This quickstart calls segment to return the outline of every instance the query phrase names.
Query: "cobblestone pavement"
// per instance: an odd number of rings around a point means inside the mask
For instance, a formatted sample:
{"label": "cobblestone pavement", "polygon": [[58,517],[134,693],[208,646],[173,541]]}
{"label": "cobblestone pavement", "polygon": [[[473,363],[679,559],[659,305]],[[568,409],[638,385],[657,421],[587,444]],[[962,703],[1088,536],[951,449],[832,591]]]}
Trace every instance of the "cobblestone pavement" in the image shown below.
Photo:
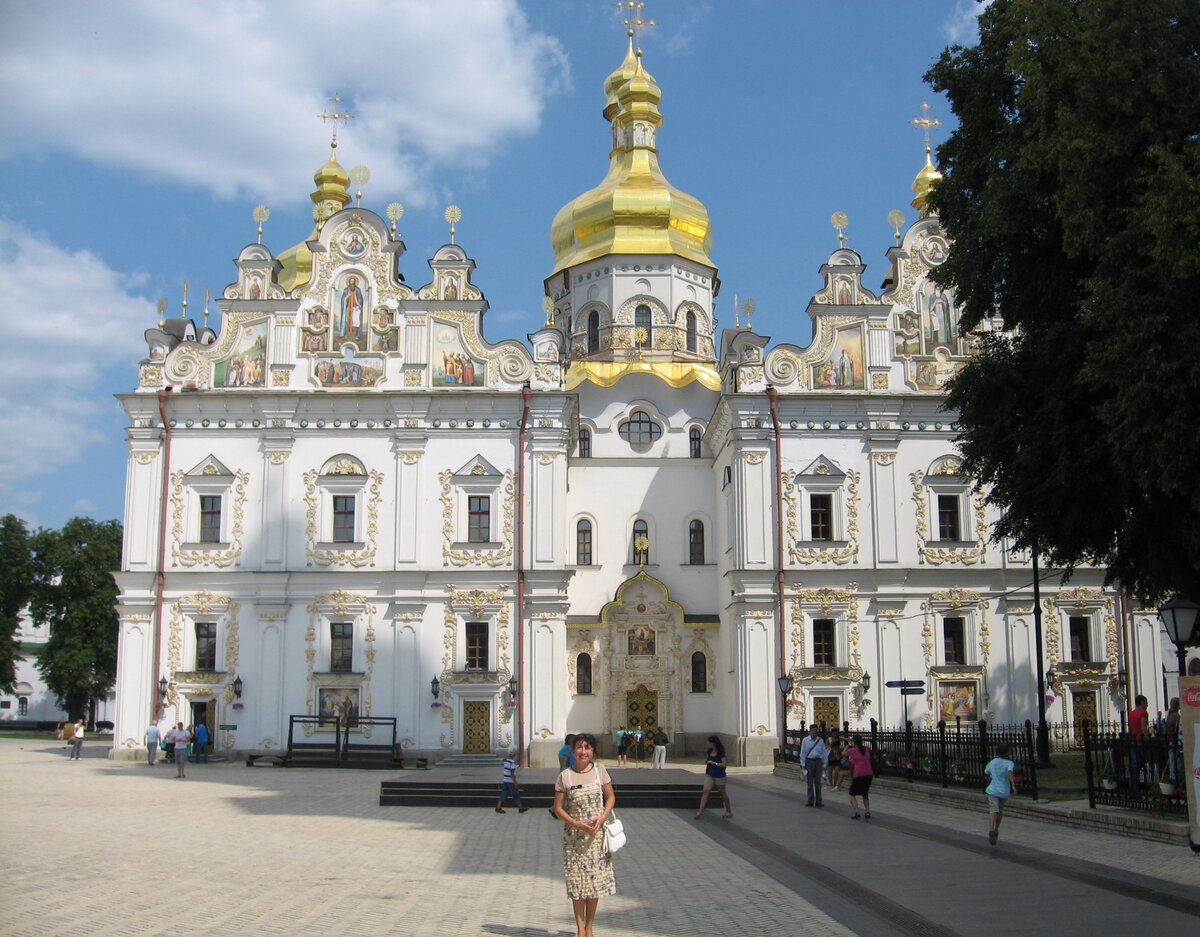
{"label": "cobblestone pavement", "polygon": [[[81,762],[69,762],[59,742],[0,739],[0,875],[0,934],[40,937],[243,934],[570,937],[575,933],[561,874],[561,827],[541,810],[498,816],[490,810],[379,807],[379,785],[389,772],[256,768],[235,764],[188,765],[188,778],[176,779],[173,765],[107,761],[101,744],[88,744]],[[1113,880],[1142,887],[1148,872],[1177,883],[1146,899],[1117,895],[1146,930],[1186,934],[1200,924],[1200,864],[1184,849],[1006,818],[1002,844],[1015,858],[999,863],[987,852],[985,815],[876,795],[873,824],[851,823],[843,796],[832,792],[823,811],[804,811],[793,785],[749,770],[731,778],[735,818],[691,820],[690,811],[630,810],[623,812],[630,843],[615,859],[619,894],[601,900],[596,937],[666,937],[856,935],[860,937],[1008,933],[1021,928],[977,928],[970,915],[975,892],[947,896],[947,883],[977,867],[1021,887],[1043,879],[1045,895],[1034,888],[1026,908],[1047,907],[1041,923],[1058,935],[1133,932],[1110,906],[1077,911],[1078,930],[1050,905],[1055,896],[1089,906],[1105,882],[1092,881],[1109,866],[1123,871]],[[1037,846],[1038,870],[1014,856],[1029,844]],[[895,885],[891,879],[902,870],[917,884]],[[1081,855],[1107,864],[1071,865]]]}

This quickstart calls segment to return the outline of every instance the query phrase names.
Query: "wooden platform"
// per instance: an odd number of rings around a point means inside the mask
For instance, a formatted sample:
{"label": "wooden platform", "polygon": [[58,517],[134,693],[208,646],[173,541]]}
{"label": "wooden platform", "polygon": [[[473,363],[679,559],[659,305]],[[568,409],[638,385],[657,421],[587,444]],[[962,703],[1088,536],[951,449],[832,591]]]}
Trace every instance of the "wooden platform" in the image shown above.
{"label": "wooden platform", "polygon": [[[436,766],[427,771],[416,772],[382,782],[379,802],[381,806],[494,807],[501,789],[501,771],[495,767],[484,769],[461,766]],[[652,807],[695,809],[698,805],[703,783],[703,775],[679,769],[609,768],[619,808]],[[552,769],[520,769],[518,775],[523,806],[545,810],[552,805],[557,771]]]}

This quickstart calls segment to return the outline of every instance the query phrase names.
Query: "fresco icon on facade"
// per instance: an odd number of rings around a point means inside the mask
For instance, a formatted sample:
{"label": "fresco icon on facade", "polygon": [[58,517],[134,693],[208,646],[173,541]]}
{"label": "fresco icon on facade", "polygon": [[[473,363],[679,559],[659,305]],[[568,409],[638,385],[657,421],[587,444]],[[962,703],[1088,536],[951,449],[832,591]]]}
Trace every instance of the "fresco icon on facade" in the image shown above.
{"label": "fresco icon on facade", "polygon": [[339,234],[338,246],[341,253],[351,259],[358,259],[366,253],[368,246],[367,236],[363,230],[357,227],[349,227]]}
{"label": "fresco icon on facade", "polygon": [[354,344],[356,348],[362,350],[366,348],[367,324],[369,313],[369,285],[366,277],[359,271],[349,271],[338,278],[334,288],[334,325],[333,347],[335,351],[341,349],[344,344]]}
{"label": "fresco icon on facade", "polygon": [[812,366],[812,384],[815,389],[829,388],[838,389],[864,389],[863,346],[861,330],[857,327],[841,329],[836,332],[834,344],[829,357],[819,364]]}
{"label": "fresco icon on facade", "polygon": [[432,365],[432,382],[434,386],[484,386],[484,363],[471,357],[464,348],[457,328],[446,325],[438,325],[434,330]]}
{"label": "fresco icon on facade", "polygon": [[264,387],[267,323],[264,321],[250,325],[242,326],[239,331],[230,356],[224,360],[214,363],[213,385],[219,387]]}
{"label": "fresco icon on facade", "polygon": [[316,377],[323,387],[374,387],[383,375],[384,367],[384,359],[377,357],[358,357],[352,347],[347,347],[342,350],[342,358],[322,358],[316,362]]}

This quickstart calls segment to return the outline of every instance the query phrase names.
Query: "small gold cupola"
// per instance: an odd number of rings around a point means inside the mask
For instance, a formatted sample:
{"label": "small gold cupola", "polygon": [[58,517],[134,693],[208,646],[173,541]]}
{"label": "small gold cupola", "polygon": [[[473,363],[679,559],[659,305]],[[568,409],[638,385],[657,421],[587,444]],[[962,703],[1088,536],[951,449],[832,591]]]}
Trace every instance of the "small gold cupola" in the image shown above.
{"label": "small gold cupola", "polygon": [[915,177],[913,184],[914,198],[911,204],[919,213],[922,218],[930,214],[928,206],[928,195],[936,183],[944,177],[933,164],[931,156],[930,129],[941,125],[941,121],[935,118],[930,118],[928,102],[923,102],[923,116],[912,120],[913,126],[923,127],[925,138],[925,164]]}

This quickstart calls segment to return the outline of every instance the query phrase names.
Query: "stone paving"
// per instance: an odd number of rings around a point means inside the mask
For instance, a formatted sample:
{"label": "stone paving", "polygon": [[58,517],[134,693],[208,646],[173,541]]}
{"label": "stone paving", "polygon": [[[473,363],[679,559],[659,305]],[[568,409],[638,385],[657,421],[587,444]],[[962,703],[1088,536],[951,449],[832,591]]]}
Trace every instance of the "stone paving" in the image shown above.
{"label": "stone paving", "polygon": [[[0,871],[0,936],[230,934],[572,937],[574,927],[561,876],[561,827],[541,810],[501,815],[482,809],[379,807],[379,784],[388,772],[258,768],[216,762],[188,766],[186,779],[176,779],[174,765],[107,761],[103,744],[87,744],[81,762],[69,762],[59,742],[0,739]],[[942,923],[931,927],[888,917],[836,884],[855,869],[870,869],[875,853],[893,855],[895,842],[912,851],[898,866],[927,866],[925,900],[944,886],[946,855],[964,855],[963,864],[987,859],[985,814],[899,800],[881,791],[873,798],[874,826],[850,823],[844,796],[831,792],[824,811],[802,811],[794,786],[764,773],[733,771],[734,820],[720,820],[718,810],[697,823],[687,811],[625,810],[629,844],[615,859],[619,894],[601,900],[596,937],[666,937],[856,935],[863,937],[959,933]],[[1011,850],[1028,846],[1067,857],[1085,856],[1129,879],[1150,873],[1170,882],[1183,907],[1156,917],[1154,905],[1128,899],[1147,929],[1180,934],[1200,924],[1200,863],[1185,849],[1009,818],[1002,839]],[[819,866],[792,848],[806,839],[848,864]],[[1086,933],[1106,934],[1099,915]],[[959,835],[970,848],[938,840]],[[1086,886],[1068,882],[1068,898]],[[1056,877],[1046,890],[1065,888]],[[880,889],[888,884],[881,864]]]}

